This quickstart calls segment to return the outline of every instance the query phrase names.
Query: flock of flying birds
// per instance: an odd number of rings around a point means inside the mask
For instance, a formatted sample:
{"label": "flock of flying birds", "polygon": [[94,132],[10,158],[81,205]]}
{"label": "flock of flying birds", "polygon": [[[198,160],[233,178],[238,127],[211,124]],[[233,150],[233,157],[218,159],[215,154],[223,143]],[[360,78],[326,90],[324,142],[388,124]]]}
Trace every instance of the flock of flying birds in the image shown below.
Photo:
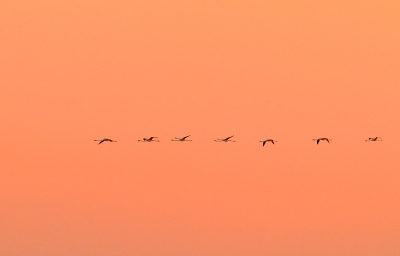
{"label": "flock of flying birds", "polygon": [[[141,142],[160,142],[157,137],[150,137],[148,138],[144,138],[140,140],[137,141]],[[213,141],[217,142],[235,142],[235,141],[230,139],[235,136],[234,135],[221,139],[217,139]],[[173,137],[175,138],[170,140],[172,141],[181,141],[179,142],[193,141],[186,139],[191,135],[188,135],[180,138],[178,137]],[[315,140],[317,145],[321,141],[327,141],[329,144],[332,139],[321,137],[322,138],[313,139],[314,142]],[[372,137],[365,140],[366,142],[371,141],[373,142],[378,141],[382,141],[382,137]],[[104,142],[117,142],[117,141],[106,138],[99,140],[93,140],[95,141],[99,141],[98,145]],[[270,142],[275,145],[276,140],[271,139],[267,139],[262,141],[260,141],[264,147],[267,142]]]}

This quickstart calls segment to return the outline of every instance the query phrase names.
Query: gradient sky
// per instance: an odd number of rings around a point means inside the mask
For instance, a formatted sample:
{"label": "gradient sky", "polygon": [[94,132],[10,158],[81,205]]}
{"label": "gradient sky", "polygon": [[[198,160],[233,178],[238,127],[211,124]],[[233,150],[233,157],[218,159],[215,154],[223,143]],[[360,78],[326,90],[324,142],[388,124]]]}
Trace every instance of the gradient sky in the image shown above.
{"label": "gradient sky", "polygon": [[[400,134],[400,1],[224,1],[220,0],[188,1],[119,0],[19,1],[2,1],[0,8],[1,145],[0,150],[0,254],[13,256],[92,255],[217,255],[328,255],[386,255],[400,255],[400,162],[398,158]],[[171,142],[171,137],[192,134],[193,141],[185,143]],[[139,138],[158,135],[161,143],[138,143]],[[234,135],[237,143],[214,143],[213,139]],[[100,145],[92,140],[105,137],[119,141]],[[316,144],[311,140],[317,137],[333,138],[333,142]],[[262,147],[259,141],[268,138],[277,139],[278,143]],[[365,138],[383,136],[383,142],[365,143]]]}

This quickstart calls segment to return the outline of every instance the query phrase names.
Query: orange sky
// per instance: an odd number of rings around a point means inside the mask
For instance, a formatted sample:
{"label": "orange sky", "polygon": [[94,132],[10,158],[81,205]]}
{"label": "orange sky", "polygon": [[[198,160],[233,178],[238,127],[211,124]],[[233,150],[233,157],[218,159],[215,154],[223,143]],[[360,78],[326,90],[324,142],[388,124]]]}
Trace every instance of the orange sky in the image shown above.
{"label": "orange sky", "polygon": [[[1,159],[0,186],[0,255],[212,255],[400,255],[400,163],[399,158],[400,100],[400,1],[384,1],[134,1],[3,1],[0,5],[0,78]],[[158,135],[162,143],[138,143],[139,138]],[[194,141],[185,143],[170,142],[171,137],[189,135]],[[214,143],[213,139],[234,135],[237,143]],[[333,143],[316,145],[312,139],[318,137],[333,138]],[[365,138],[382,135],[384,142],[364,143]],[[113,138],[119,143],[105,143],[99,146],[93,139]],[[277,139],[278,143],[262,147],[259,141],[268,138]]]}

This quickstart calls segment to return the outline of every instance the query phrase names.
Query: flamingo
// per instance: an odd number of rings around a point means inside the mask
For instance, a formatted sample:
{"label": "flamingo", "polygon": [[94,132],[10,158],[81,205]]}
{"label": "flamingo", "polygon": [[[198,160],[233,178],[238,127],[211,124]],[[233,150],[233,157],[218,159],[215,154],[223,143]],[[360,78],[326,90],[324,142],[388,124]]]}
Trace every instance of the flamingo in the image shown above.
{"label": "flamingo", "polygon": [[103,138],[102,140],[93,140],[95,141],[99,141],[98,145],[99,144],[100,144],[106,141],[111,142],[118,142],[107,138]]}
{"label": "flamingo", "polygon": [[332,142],[332,139],[324,138],[320,138],[316,139],[312,139],[317,142],[318,145],[321,140],[325,140],[329,143],[331,140]]}
{"label": "flamingo", "polygon": [[154,142],[152,141],[157,142],[161,142],[159,140],[155,140],[153,139],[158,139],[158,137],[151,137],[147,138],[143,138],[143,140],[137,140],[140,142]]}
{"label": "flamingo", "polygon": [[271,139],[267,139],[263,141],[259,141],[262,142],[262,143],[264,147],[267,142],[271,142],[273,144],[278,141]]}
{"label": "flamingo", "polygon": [[173,137],[175,138],[170,140],[173,141],[182,141],[180,142],[189,141],[193,141],[191,140],[187,140],[187,138],[191,135],[189,135],[182,137],[183,138]]}
{"label": "flamingo", "polygon": [[371,141],[382,141],[382,138],[380,137],[373,137],[371,138],[367,138],[369,139],[365,140],[366,142]]}
{"label": "flamingo", "polygon": [[213,141],[218,142],[236,142],[234,141],[229,139],[231,138],[235,135],[231,135],[233,136],[230,136],[226,138],[222,139],[218,139],[218,138],[215,140]]}

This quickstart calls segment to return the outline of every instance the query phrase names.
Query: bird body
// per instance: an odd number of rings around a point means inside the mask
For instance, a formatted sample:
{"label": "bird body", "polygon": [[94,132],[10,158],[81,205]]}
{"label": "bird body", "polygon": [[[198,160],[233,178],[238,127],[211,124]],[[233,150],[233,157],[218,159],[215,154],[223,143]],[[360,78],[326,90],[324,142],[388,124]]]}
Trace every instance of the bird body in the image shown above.
{"label": "bird body", "polygon": [[278,141],[271,139],[267,139],[263,141],[259,141],[263,143],[262,144],[264,147],[267,142],[271,142],[272,144],[276,144],[274,143]]}
{"label": "bird body", "polygon": [[326,140],[329,144],[331,140],[332,142],[332,139],[324,138],[317,138],[319,139],[314,139],[313,138],[314,142],[315,140],[318,145],[320,141],[325,140]]}
{"label": "bird body", "polygon": [[107,141],[110,142],[118,142],[107,138],[104,138],[100,140],[93,140],[95,141],[99,141],[98,145],[99,144],[100,144]]}
{"label": "bird body", "polygon": [[148,138],[143,138],[143,140],[137,140],[140,142],[161,142],[158,140],[154,140],[159,138],[157,137],[150,137]]}
{"label": "bird body", "polygon": [[189,141],[193,141],[191,140],[186,139],[191,135],[188,135],[181,138],[175,137],[173,137],[175,138],[170,140],[173,141],[182,141],[180,142]]}
{"label": "bird body", "polygon": [[380,137],[373,137],[371,138],[367,138],[369,139],[365,140],[366,142],[371,141],[382,141],[382,138]]}
{"label": "bird body", "polygon": [[236,141],[230,140],[233,136],[234,138],[234,135],[231,136],[227,137],[223,139],[217,139],[213,141],[218,142],[234,142]]}

